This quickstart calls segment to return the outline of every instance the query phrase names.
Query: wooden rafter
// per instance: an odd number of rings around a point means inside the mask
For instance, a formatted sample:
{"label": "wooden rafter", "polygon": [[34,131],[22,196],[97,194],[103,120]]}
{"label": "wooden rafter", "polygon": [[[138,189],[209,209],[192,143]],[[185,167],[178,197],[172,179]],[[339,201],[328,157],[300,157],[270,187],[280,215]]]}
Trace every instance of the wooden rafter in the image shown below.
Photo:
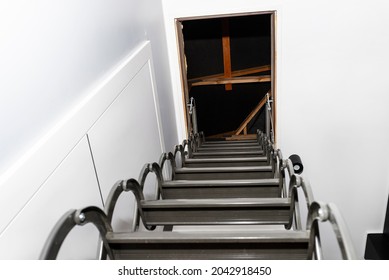
{"label": "wooden rafter", "polygon": [[196,86],[211,85],[215,85],[226,84],[224,85],[233,84],[253,83],[270,82],[271,80],[271,76],[269,75],[264,75],[262,76],[253,76],[243,77],[223,78],[211,78],[198,81],[191,84],[192,87]]}
{"label": "wooden rafter", "polygon": [[[254,67],[238,70],[232,71],[231,74],[232,77],[237,77],[265,72],[270,71],[271,69],[270,65],[264,65],[262,66]],[[216,78],[223,78],[224,76],[224,74],[213,74],[215,75],[210,75],[194,78],[188,80],[189,83],[191,84],[199,81]]]}
{"label": "wooden rafter", "polygon": [[[231,59],[230,40],[229,23],[229,19],[225,18],[223,19],[222,20],[222,38],[223,56],[224,74],[224,78],[231,78],[232,76]],[[225,83],[225,90],[232,90],[232,85],[231,83],[227,83],[226,85]]]}
{"label": "wooden rafter", "polygon": [[255,108],[252,111],[241,124],[238,128],[235,133],[235,135],[239,135],[245,128],[248,124],[254,117],[265,104],[267,100],[267,96],[265,95]]}
{"label": "wooden rafter", "polygon": [[269,65],[265,65],[263,66],[253,67],[240,70],[233,71],[232,73],[232,77],[237,77],[242,76],[259,73],[269,71],[271,70],[271,66]]}

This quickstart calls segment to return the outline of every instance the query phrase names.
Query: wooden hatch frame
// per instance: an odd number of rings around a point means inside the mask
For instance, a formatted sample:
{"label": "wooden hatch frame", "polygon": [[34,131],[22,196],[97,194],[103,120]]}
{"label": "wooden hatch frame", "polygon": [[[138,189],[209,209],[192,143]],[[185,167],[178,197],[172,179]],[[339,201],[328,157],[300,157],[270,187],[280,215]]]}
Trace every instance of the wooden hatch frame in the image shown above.
{"label": "wooden hatch frame", "polygon": [[[189,112],[187,105],[189,102],[189,92],[191,87],[196,86],[218,84],[224,84],[226,90],[231,90],[233,85],[237,83],[246,83],[271,82],[271,88],[269,92],[272,99],[272,123],[274,127],[274,141],[276,141],[277,116],[276,95],[277,91],[276,86],[276,61],[277,57],[276,52],[276,11],[260,11],[257,12],[230,14],[176,18],[175,21],[181,80],[182,90],[182,97],[184,113],[186,133],[188,135],[192,129],[190,119]],[[222,21],[223,67],[224,65],[224,73],[222,73],[196,78],[188,80],[186,69],[186,61],[184,47],[184,39],[182,29],[182,22],[192,20],[213,19],[218,18],[227,19]],[[262,65],[250,68],[232,71],[231,66],[229,27],[227,18],[231,17],[235,17],[259,15],[264,15],[266,14],[271,16],[271,65]],[[215,137],[227,136],[225,140],[233,140],[254,137],[251,135],[247,134],[247,125],[256,113],[266,104],[264,97],[236,130],[215,135]],[[261,72],[271,71],[271,75],[260,75]],[[241,77],[249,74],[258,74],[255,76]]]}

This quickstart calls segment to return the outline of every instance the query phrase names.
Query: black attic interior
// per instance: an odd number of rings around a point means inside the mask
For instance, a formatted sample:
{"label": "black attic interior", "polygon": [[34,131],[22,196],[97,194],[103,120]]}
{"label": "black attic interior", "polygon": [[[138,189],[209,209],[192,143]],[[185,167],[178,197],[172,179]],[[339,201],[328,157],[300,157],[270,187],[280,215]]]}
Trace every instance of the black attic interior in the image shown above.
{"label": "black attic interior", "polygon": [[[196,102],[198,124],[199,130],[204,132],[208,136],[235,131],[271,88],[271,81],[229,84],[229,88],[224,84],[194,86],[192,82],[199,78],[217,74],[225,76],[225,60],[223,50],[225,46],[222,38],[228,36],[229,40],[229,46],[230,72],[269,65],[267,71],[244,74],[239,77],[246,77],[262,75],[270,75],[271,55],[271,14],[260,14],[258,15],[250,15],[229,17],[188,20],[182,21],[188,85],[189,89],[189,97],[194,97]],[[263,106],[257,115],[252,119],[247,127],[247,133],[254,133],[258,128],[264,131],[265,121]]]}

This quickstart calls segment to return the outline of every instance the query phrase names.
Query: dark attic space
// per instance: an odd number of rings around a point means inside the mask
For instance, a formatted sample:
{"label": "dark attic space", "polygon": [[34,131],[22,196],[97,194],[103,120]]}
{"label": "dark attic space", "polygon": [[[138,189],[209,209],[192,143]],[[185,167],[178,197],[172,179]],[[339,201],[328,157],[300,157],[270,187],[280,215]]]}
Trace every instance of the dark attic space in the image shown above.
{"label": "dark attic space", "polygon": [[[253,134],[258,129],[265,130],[265,106],[257,107],[261,101],[271,89],[271,67],[272,63],[271,38],[271,14],[260,14],[230,17],[224,17],[190,20],[182,21],[188,86],[189,90],[189,97],[194,97],[196,101],[198,128],[207,136],[229,136],[237,133],[244,120],[249,121],[241,133],[246,134]],[[254,115],[248,120],[250,114]]]}

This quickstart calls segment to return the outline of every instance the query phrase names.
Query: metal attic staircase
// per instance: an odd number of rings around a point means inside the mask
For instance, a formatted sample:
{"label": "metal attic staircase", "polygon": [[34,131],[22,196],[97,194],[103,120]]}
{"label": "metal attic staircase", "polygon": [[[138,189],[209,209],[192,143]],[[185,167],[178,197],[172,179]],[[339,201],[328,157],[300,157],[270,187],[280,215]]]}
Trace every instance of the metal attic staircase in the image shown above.
{"label": "metal attic staircase", "polygon": [[[77,210],[70,210],[60,219],[50,235],[42,252],[41,259],[55,259],[64,240],[74,226],[92,223],[98,228],[102,242],[101,259],[293,259],[322,259],[319,229],[319,222],[329,221],[333,226],[344,259],[354,259],[355,255],[347,234],[345,225],[334,205],[315,201],[309,184],[300,174],[303,168],[300,158],[294,155],[287,159],[283,158],[281,152],[264,133],[258,131],[257,140],[227,141],[206,141],[202,133],[193,135],[181,144],[176,146],[172,152],[162,154],[158,163],[146,164],[140,174],[139,180],[134,179],[120,180],[113,187],[108,197],[104,210],[92,206]],[[125,192],[131,192],[135,195],[137,206],[137,225],[134,232],[116,232],[112,229],[111,222],[117,199]],[[158,187],[157,200],[146,200],[143,194],[143,187],[150,172],[156,175]],[[308,209],[307,225],[303,227],[301,223],[298,189],[302,189]],[[177,231],[176,226],[212,226],[216,230],[208,231]],[[219,229],[221,225],[234,226],[232,230]],[[169,180],[164,178],[163,170],[170,172]],[[273,228],[262,230],[264,224]],[[142,222],[146,230],[139,230]],[[163,231],[155,229],[162,225]]]}

